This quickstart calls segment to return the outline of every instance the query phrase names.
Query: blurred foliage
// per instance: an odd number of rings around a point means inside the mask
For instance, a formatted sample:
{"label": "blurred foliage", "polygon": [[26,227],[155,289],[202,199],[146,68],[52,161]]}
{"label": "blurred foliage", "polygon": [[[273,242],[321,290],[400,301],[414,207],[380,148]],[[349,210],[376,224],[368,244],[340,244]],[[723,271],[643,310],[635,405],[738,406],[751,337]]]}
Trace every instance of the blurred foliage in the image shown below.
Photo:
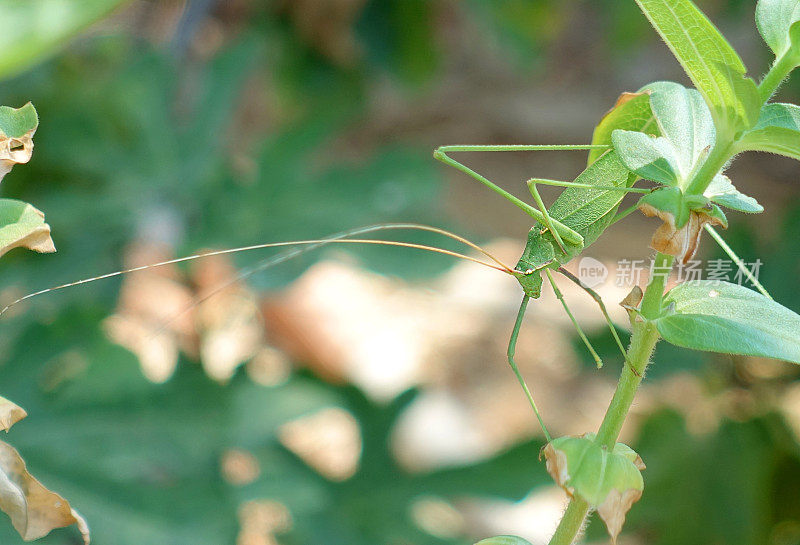
{"label": "blurred foliage", "polygon": [[[444,226],[457,220],[442,217],[441,171],[430,158],[430,150],[408,141],[354,146],[347,134],[369,120],[371,88],[388,83],[396,93],[421,96],[440,83],[456,56],[447,37],[456,21],[492,52],[491,62],[529,75],[530,86],[557,69],[622,59],[657,42],[631,1],[610,3],[507,0],[463,3],[389,0],[371,0],[339,27],[331,40],[359,45],[354,48],[313,41],[319,28],[279,2],[246,6],[244,16],[221,16],[222,43],[199,55],[177,38],[169,45],[119,30],[76,42],[56,57],[2,84],[0,103],[18,105],[33,100],[42,118],[33,162],[4,179],[2,194],[25,199],[46,212],[59,253],[51,257],[11,253],[0,272],[0,286],[12,286],[15,294],[122,267],[124,248],[134,239],[162,240],[181,255],[203,248],[315,237],[374,222],[419,221]],[[163,386],[146,382],[133,355],[103,338],[99,325],[116,304],[118,282],[110,281],[38,299],[26,313],[3,321],[1,393],[27,409],[31,416],[9,434],[40,480],[63,493],[90,520],[96,544],[233,544],[238,527],[237,508],[242,501],[272,497],[289,507],[294,525],[280,543],[421,545],[468,542],[429,535],[411,521],[409,508],[419,497],[498,497],[516,500],[550,479],[536,460],[539,444],[527,441],[500,455],[472,465],[415,475],[399,467],[387,447],[394,422],[415,395],[409,392],[385,406],[374,403],[353,387],[329,384],[301,372],[274,389],[255,385],[241,373],[225,388],[210,381],[198,366],[183,360],[177,375]],[[634,446],[647,461],[645,499],[630,512],[631,528],[649,544],[778,544],[800,543],[796,493],[800,478],[799,449],[778,415],[744,415],[740,421],[726,420],[706,435],[691,434],[678,414],[658,413],[649,418]],[[283,423],[326,407],[340,407],[357,418],[364,444],[358,473],[342,483],[327,480],[282,446],[275,433]],[[747,261],[758,255],[766,262],[762,279],[780,302],[800,309],[800,294],[786,278],[796,278],[800,253],[797,236],[760,241],[749,228],[733,225],[728,238]],[[657,380],[686,369],[724,389],[736,383],[736,362],[660,345],[649,378]],[[420,279],[444,270],[450,259],[383,248],[358,250],[363,264],[391,274]],[[86,10],[63,18],[21,57],[28,63],[53,53],[51,49],[116,3],[76,2]],[[246,449],[260,461],[263,473],[256,482],[237,488],[220,475],[220,456],[229,448]],[[301,258],[253,279],[263,287],[281,287],[312,262]],[[735,0],[709,3],[723,22],[749,17],[749,3]],[[592,339],[613,376],[622,364],[607,332]],[[78,542],[75,529],[63,529],[43,542],[64,545]],[[800,210],[788,212],[781,233],[800,233]],[[200,32],[202,19],[182,19],[177,34]],[[0,543],[21,543],[8,525],[0,524]],[[68,1],[35,0],[24,8],[32,11]],[[15,20],[0,17],[0,43],[14,35],[1,32]],[[23,3],[0,0],[1,10],[20,9]],[[237,263],[248,266],[262,257],[240,255]],[[447,244],[426,236],[414,236],[415,242]],[[23,68],[0,63],[2,72]],[[585,86],[609,85],[610,77]],[[576,56],[573,41],[586,51]]]}
{"label": "blurred foliage", "polygon": [[[230,386],[220,386],[204,375],[200,367],[184,361],[177,375],[164,386],[153,386],[142,377],[136,358],[87,326],[103,314],[86,306],[66,308],[56,322],[28,327],[0,374],[7,395],[27,408],[31,416],[8,434],[38,476],[68,497],[92,523],[93,543],[114,545],[195,543],[201,544],[233,543],[237,530],[237,507],[241,501],[270,498],[290,508],[294,528],[281,537],[283,543],[373,544],[378,543],[462,543],[433,537],[416,527],[409,512],[414,499],[426,495],[442,498],[497,497],[520,499],[534,486],[548,481],[544,468],[532,467],[542,443],[526,442],[496,457],[474,465],[414,475],[400,468],[391,454],[389,436],[398,415],[415,396],[409,392],[385,407],[374,403],[353,387],[330,385],[303,374],[276,388],[260,387],[241,374]],[[329,407],[340,407],[356,417],[364,440],[357,474],[342,483],[330,482],[281,445],[277,436],[279,427],[290,420]],[[226,483],[220,473],[220,456],[229,448],[245,449],[257,457],[263,469],[258,480],[243,487]],[[56,531],[41,543],[74,544],[77,534],[72,528]],[[8,525],[0,525],[2,543],[21,543]]]}
{"label": "blurred foliage", "polygon": [[[672,411],[661,411],[654,414],[646,421],[634,446],[648,465],[645,475],[647,501],[642,501],[631,510],[625,529],[646,543],[656,545],[695,543],[716,543],[788,544],[800,541],[800,507],[796,500],[796,491],[800,481],[800,448],[780,416],[772,413],[745,421],[723,420],[715,431],[699,437],[687,431],[684,418]],[[587,535],[601,539],[605,530],[599,522],[593,521]]]}
{"label": "blurred foliage", "polygon": [[50,54],[66,40],[106,14],[120,4],[124,0],[30,0],[23,2],[16,0],[1,0],[0,5],[0,51],[0,78],[22,71],[31,64]]}

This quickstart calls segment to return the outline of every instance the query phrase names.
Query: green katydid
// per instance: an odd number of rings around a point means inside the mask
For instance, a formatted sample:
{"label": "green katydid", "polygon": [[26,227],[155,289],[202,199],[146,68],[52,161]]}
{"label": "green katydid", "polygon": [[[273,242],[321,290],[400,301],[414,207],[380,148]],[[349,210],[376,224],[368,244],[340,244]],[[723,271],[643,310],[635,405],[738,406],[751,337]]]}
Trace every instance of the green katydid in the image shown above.
{"label": "green katydid", "polygon": [[[264,263],[237,276],[235,281],[304,252],[332,243],[386,244],[432,251],[476,262],[514,276],[523,288],[523,299],[508,346],[508,360],[537,416],[547,437],[549,436],[530,392],[514,360],[517,337],[530,298],[540,298],[544,274],[581,338],[599,366],[602,362],[580,327],[553,278],[551,270],[558,271],[587,291],[598,304],[620,351],[626,358],[626,351],[600,296],[562,267],[596,240],[603,231],[635,210],[636,206],[617,212],[625,193],[651,193],[652,190],[631,187],[639,177],[625,166],[611,144],[613,130],[622,129],[652,134],[658,133],[647,93],[626,94],[596,129],[593,143],[589,145],[444,146],[434,152],[435,157],[476,179],[520,208],[537,221],[529,233],[524,251],[516,266],[512,269],[478,246],[459,236],[438,228],[413,224],[387,224],[356,229],[317,240],[269,243],[204,253],[93,277],[43,290],[24,296],[0,311],[0,315],[19,302],[44,293],[150,268],[216,255],[273,247],[303,247],[270,259]],[[534,207],[515,197],[465,165],[451,158],[447,153],[464,152],[534,151],[557,151],[562,150],[582,150],[590,152],[590,165],[572,182],[531,178],[527,185],[536,203]],[[351,238],[362,234],[393,229],[414,229],[438,233],[460,242],[482,253],[495,263],[488,263],[466,255],[430,246],[395,241]],[[561,186],[565,189],[548,211],[537,189],[538,185]],[[712,232],[728,253],[733,252]],[[208,297],[226,287],[222,286]]]}
{"label": "green katydid", "polygon": [[[638,179],[646,177],[646,173],[630,166],[630,149],[618,150],[617,134],[632,135],[644,140],[646,146],[657,140],[667,140],[662,134],[673,138],[672,143],[691,149],[682,150],[690,163],[700,161],[708,150],[701,147],[702,137],[713,139],[713,126],[697,92],[678,85],[658,82],[637,93],[625,93],[596,128],[591,145],[506,145],[444,146],[434,151],[434,157],[466,174],[502,196],[521,209],[537,222],[530,231],[524,251],[513,272],[525,292],[508,348],[508,360],[530,401],[546,435],[541,417],[514,361],[515,347],[520,326],[530,298],[540,298],[544,273],[583,341],[599,365],[601,361],[572,314],[554,280],[550,270],[556,270],[580,286],[596,300],[620,350],[627,363],[626,351],[600,297],[561,266],[575,257],[596,240],[603,231],[638,208],[640,203],[618,213],[618,209],[625,193],[648,193],[642,200],[657,204],[657,199],[650,199],[650,194],[662,188],[644,189],[632,187]],[[527,184],[537,206],[532,206],[507,192],[474,170],[447,154],[459,152],[563,151],[590,151],[589,166],[572,182],[531,178]],[[757,212],[760,207],[754,200],[735,191],[727,179],[720,175],[718,194],[710,193],[705,205],[718,209],[715,201],[740,211]],[[741,260],[709,224],[706,229],[758,289],[769,296]],[[676,115],[697,115],[696,133],[675,135]],[[541,184],[566,188],[548,210],[536,187]],[[674,102],[683,102],[688,110],[682,112],[679,107],[665,107]],[[660,164],[642,162],[647,169],[661,168]]]}

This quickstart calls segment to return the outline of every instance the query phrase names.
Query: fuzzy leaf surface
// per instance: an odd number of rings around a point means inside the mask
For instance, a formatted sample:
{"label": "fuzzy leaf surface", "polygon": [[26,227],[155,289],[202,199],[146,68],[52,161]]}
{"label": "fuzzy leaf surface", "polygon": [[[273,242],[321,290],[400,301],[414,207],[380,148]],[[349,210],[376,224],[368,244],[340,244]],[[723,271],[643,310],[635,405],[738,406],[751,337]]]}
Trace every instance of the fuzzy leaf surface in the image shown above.
{"label": "fuzzy leaf surface", "polygon": [[755,199],[738,191],[734,186],[728,177],[722,174],[717,174],[709,185],[704,194],[708,199],[717,204],[735,210],[746,213],[761,213],[764,209]]}
{"label": "fuzzy leaf surface", "polygon": [[529,541],[516,536],[506,535],[502,535],[500,536],[496,536],[482,540],[473,545],[531,545]]}
{"label": "fuzzy leaf surface", "polygon": [[706,16],[689,0],[635,0],[680,63],[709,106],[717,127],[725,138],[731,138],[740,130],[746,129],[756,121],[760,104],[757,88],[754,82],[745,76],[746,69],[740,57]]}
{"label": "fuzzy leaf surface", "polygon": [[759,293],[739,285],[726,282],[708,281],[694,281],[680,284],[668,292],[665,298],[665,314],[657,320],[658,331],[667,342],[682,347],[722,353],[765,357],[800,363],[800,315]]}
{"label": "fuzzy leaf surface", "polygon": [[762,151],[781,155],[800,160],[800,107],[792,104],[774,103],[765,106],[757,123],[751,130],[747,131],[737,143],[736,148],[738,152],[751,151]]}
{"label": "fuzzy leaf surface", "polygon": [[800,20],[800,0],[759,0],[756,9],[756,21],[757,27],[763,39],[774,53],[777,59],[793,49],[792,34],[791,30],[794,23]]}
{"label": "fuzzy leaf surface", "polygon": [[[613,107],[601,120],[593,132],[592,145],[612,145],[612,134],[616,129],[634,131],[659,136],[657,125],[651,109],[649,92],[641,91],[636,93],[622,93]],[[593,163],[603,154],[603,150],[591,150],[589,156],[589,164]]]}

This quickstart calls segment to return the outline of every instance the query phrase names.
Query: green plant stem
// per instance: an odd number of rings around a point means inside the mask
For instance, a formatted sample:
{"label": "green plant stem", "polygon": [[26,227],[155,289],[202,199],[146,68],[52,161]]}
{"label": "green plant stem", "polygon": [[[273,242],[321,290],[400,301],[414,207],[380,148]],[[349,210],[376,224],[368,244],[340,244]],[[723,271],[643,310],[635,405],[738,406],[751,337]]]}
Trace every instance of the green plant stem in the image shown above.
{"label": "green plant stem", "polygon": [[700,168],[692,178],[684,193],[687,195],[702,195],[715,176],[720,172],[731,157],[732,153],[732,142],[720,139],[712,149],[709,155]]}
{"label": "green plant stem", "polygon": [[[674,257],[658,253],[654,265],[654,271],[644,295],[641,306],[641,318],[635,319],[628,355],[629,365],[624,366],[615,392],[605,416],[598,431],[596,441],[607,448],[611,448],[615,443],[626,418],[655,346],[659,338],[655,323],[651,321],[660,311],[667,277],[674,261]],[[573,498],[548,545],[572,545],[580,533],[590,509],[584,500]]]}
{"label": "green plant stem", "polygon": [[589,505],[585,500],[578,498],[573,498],[568,505],[556,530],[550,541],[550,545],[571,545],[579,535],[584,525],[586,518],[589,513]]}
{"label": "green plant stem", "polygon": [[787,52],[774,63],[758,87],[759,95],[761,99],[762,103],[766,103],[772,96],[776,92],[778,88],[796,66],[798,59]]}

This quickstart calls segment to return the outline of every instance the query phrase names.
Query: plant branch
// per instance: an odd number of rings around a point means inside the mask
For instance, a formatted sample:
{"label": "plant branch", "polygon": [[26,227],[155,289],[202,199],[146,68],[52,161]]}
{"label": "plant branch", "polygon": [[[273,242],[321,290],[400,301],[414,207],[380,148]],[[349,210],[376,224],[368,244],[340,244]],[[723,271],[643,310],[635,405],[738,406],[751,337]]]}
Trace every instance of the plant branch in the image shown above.
{"label": "plant branch", "polygon": [[788,51],[778,59],[774,63],[758,87],[759,95],[763,104],[770,100],[770,99],[796,66],[797,62],[797,58]]}
{"label": "plant branch", "polygon": [[[674,257],[659,253],[656,257],[652,276],[643,297],[641,308],[641,316],[634,321],[631,343],[627,353],[629,365],[624,365],[616,390],[597,435],[596,441],[607,448],[612,448],[624,423],[655,346],[659,338],[657,330],[653,321],[660,311],[667,277],[672,268]],[[580,533],[589,512],[589,505],[583,500],[573,497],[559,525],[549,543],[551,545],[572,545]]]}

